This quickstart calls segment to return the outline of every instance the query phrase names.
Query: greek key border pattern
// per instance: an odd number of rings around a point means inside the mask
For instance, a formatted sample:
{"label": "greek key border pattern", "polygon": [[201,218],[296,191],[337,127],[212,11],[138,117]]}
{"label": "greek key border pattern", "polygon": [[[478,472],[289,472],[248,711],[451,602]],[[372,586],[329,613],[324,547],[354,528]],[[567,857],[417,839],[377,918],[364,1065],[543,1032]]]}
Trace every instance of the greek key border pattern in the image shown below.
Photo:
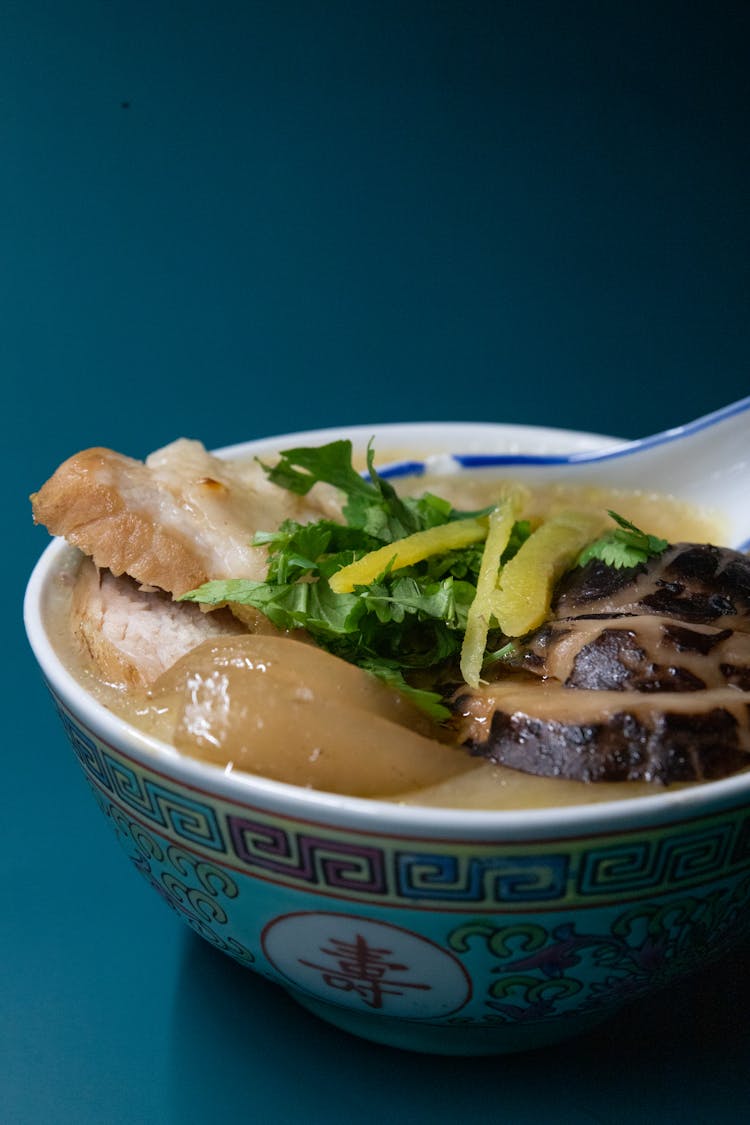
{"label": "greek key border pattern", "polygon": [[91,786],[125,814],[182,847],[224,863],[228,869],[270,882],[299,887],[330,897],[408,907],[486,912],[526,908],[533,904],[537,910],[556,910],[575,904],[592,906],[643,895],[669,893],[750,870],[750,810],[736,809],[682,830],[676,826],[653,830],[644,836],[623,834],[590,843],[504,844],[501,855],[492,845],[411,841],[345,833],[325,826],[275,816],[183,789],[147,769],[133,764],[86,729],[55,699],[67,735]]}

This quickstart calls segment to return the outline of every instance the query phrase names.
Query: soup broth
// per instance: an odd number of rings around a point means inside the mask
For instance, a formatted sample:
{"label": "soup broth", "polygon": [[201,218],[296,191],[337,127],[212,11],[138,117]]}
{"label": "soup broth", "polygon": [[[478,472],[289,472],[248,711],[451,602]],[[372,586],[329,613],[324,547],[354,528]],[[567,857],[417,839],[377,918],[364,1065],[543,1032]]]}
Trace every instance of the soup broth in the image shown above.
{"label": "soup broth", "polygon": [[[207,660],[188,655],[150,689],[125,688],[121,683],[103,681],[89,658],[74,641],[71,630],[71,594],[81,556],[71,549],[54,591],[49,617],[54,642],[63,660],[82,684],[106,707],[149,734],[175,746],[181,752],[227,769],[241,770],[308,787],[411,804],[480,809],[519,809],[592,803],[662,791],[656,786],[639,782],[593,784],[535,776],[479,760],[448,744],[447,732],[430,723],[405,700],[365,673],[312,646],[302,638],[254,636],[243,650],[242,638],[217,642]],[[612,508],[639,526],[670,541],[721,542],[722,527],[715,517],[658,494],[626,493],[595,487],[573,488],[550,484],[530,489],[524,515],[535,522],[568,508],[592,512]],[[400,480],[397,488],[402,494],[415,495],[430,491],[464,510],[477,510],[492,504],[508,483],[486,475],[461,474]]]}

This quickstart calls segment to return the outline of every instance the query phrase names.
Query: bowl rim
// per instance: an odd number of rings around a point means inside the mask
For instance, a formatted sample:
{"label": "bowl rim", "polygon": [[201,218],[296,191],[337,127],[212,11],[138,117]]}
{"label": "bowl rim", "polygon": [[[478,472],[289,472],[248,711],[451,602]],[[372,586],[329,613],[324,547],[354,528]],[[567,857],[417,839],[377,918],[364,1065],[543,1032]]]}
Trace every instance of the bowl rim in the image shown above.
{"label": "bowl rim", "polygon": [[[472,809],[399,803],[395,801],[345,795],[307,788],[187,757],[165,742],[142,731],[101,704],[68,669],[58,654],[44,621],[44,597],[64,557],[74,550],[64,539],[54,538],[45,548],[32,571],[25,591],[23,615],[28,640],[49,689],[101,739],[149,768],[203,792],[250,807],[260,807],[315,823],[344,826],[376,834],[398,833],[403,836],[484,839],[544,839],[556,836],[573,837],[701,817],[723,808],[750,804],[750,771],[680,789],[609,801],[527,809]],[[372,435],[397,439],[406,434],[435,443],[436,438],[455,439],[461,432],[475,439],[561,441],[566,445],[581,443],[589,449],[614,445],[617,439],[589,432],[519,424],[458,422],[404,423],[330,427],[254,439],[211,451],[226,459],[278,450],[285,444],[308,442],[321,443],[338,438],[367,441]]]}

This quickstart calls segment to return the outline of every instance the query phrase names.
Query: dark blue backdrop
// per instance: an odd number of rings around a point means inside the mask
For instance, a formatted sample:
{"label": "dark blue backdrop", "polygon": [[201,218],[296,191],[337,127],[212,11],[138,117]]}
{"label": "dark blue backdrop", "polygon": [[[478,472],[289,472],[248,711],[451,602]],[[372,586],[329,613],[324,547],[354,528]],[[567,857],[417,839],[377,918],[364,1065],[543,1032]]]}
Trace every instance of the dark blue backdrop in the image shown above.
{"label": "dark blue backdrop", "polygon": [[229,1118],[324,1121],[451,1120],[490,1106],[514,1121],[739,1120],[748,1096],[748,983],[739,958],[671,999],[669,1011],[638,1012],[586,1042],[512,1062],[457,1063],[461,1085],[447,1086],[444,1066],[357,1043],[314,1023],[276,992],[198,947],[124,865],[79,778],[33,668],[19,624],[22,583],[47,537],[31,525],[26,497],[69,452],[104,443],[138,456],[182,433],[216,446],[267,433],[347,422],[419,419],[487,419],[554,424],[636,436],[688,419],[749,393],[749,5],[634,2],[220,2],[5,0],[0,10],[0,364],[6,387],[2,418],[10,522],[5,555],[12,595],[5,660],[4,814],[0,825],[2,876],[0,1116],[11,1122],[121,1123]]}

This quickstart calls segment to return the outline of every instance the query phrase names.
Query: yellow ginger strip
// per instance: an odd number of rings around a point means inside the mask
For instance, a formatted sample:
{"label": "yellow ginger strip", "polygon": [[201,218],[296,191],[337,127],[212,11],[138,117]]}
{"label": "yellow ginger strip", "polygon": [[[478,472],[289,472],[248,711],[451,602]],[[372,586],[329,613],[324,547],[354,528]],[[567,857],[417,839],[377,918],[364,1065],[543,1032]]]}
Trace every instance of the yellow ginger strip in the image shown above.
{"label": "yellow ginger strip", "polygon": [[487,518],[461,519],[436,527],[415,533],[395,542],[377,549],[337,571],[329,580],[330,588],[337,593],[349,593],[357,586],[371,584],[389,568],[396,570],[410,566],[434,555],[465,547],[485,539],[488,528]]}
{"label": "yellow ginger strip", "polygon": [[489,517],[489,525],[477,581],[477,591],[467,616],[467,624],[461,651],[460,666],[464,681],[473,688],[478,688],[492,611],[492,601],[497,592],[501,556],[506,548],[516,520],[519,506],[518,501],[512,498],[495,508]]}
{"label": "yellow ginger strip", "polygon": [[605,514],[566,511],[560,513],[537,528],[503,569],[500,579],[500,587],[492,602],[492,611],[502,631],[510,637],[521,636],[542,624],[548,615],[554,586],[563,573],[572,566],[581,550],[600,535],[607,522]]}

